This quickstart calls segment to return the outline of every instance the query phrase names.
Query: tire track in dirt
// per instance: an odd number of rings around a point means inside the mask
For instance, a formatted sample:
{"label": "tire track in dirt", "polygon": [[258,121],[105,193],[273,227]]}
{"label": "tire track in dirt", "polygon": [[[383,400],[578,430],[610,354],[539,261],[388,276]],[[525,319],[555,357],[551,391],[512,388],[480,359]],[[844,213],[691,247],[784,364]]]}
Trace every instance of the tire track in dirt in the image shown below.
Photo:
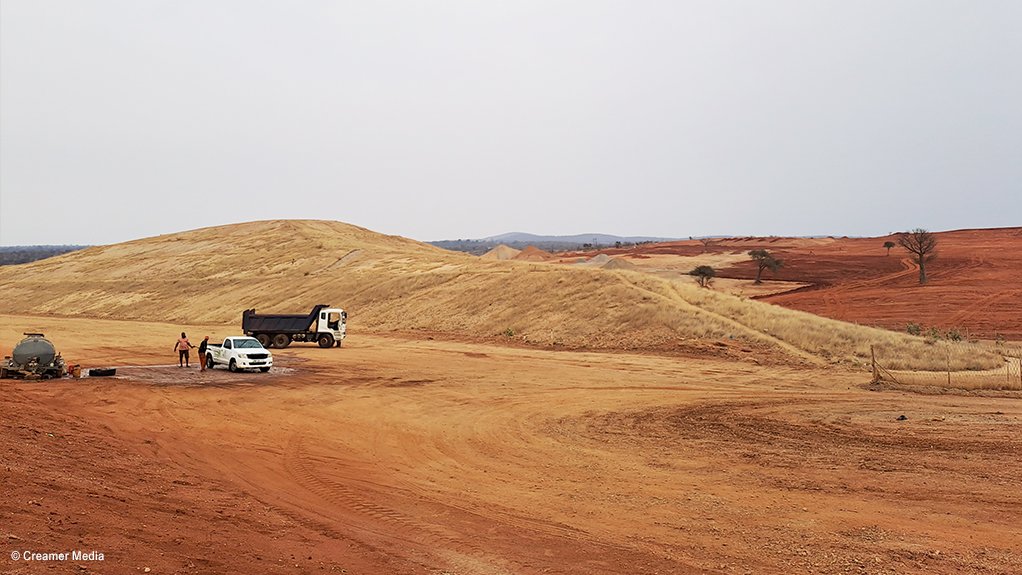
{"label": "tire track in dirt", "polygon": [[[340,479],[333,479],[316,470],[316,458],[307,452],[308,434],[299,432],[291,435],[285,450],[285,468],[290,478],[299,486],[329,505],[348,510],[367,520],[360,522],[349,517],[344,520],[376,538],[384,538],[392,548],[394,541],[406,549],[413,549],[422,555],[416,561],[444,567],[451,573],[489,575],[557,571],[557,563],[520,565],[494,554],[511,537],[538,549],[558,548],[568,544],[572,549],[570,563],[577,567],[591,563],[591,573],[619,573],[618,569],[606,569],[598,566],[622,563],[648,566],[652,571],[668,566],[678,573],[696,572],[680,561],[665,561],[652,551],[593,538],[579,529],[536,518],[522,517],[509,510],[491,507],[481,508],[426,499],[415,489],[404,489],[389,485],[378,485],[390,497],[407,497],[431,517],[428,523],[393,507],[377,503],[372,494],[364,493]],[[500,443],[500,433],[485,436],[486,446]]]}
{"label": "tire track in dirt", "polygon": [[950,326],[954,326],[962,322],[968,321],[973,316],[984,308],[1005,299],[1013,297],[1017,298],[1022,296],[1022,290],[1014,289],[1010,289],[999,292],[978,300],[961,310],[952,315],[947,321]]}
{"label": "tire track in dirt", "polygon": [[[326,501],[355,512],[390,528],[382,531],[378,524],[365,528],[378,535],[418,549],[436,558],[439,563],[453,564],[463,573],[486,575],[495,574],[512,574],[509,570],[477,543],[417,520],[392,508],[377,503],[361,495],[340,481],[327,478],[315,472],[305,449],[306,434],[296,433],[289,440],[284,453],[285,469],[298,485]],[[463,549],[470,550],[470,554],[463,553]],[[441,557],[437,550],[445,550]]]}
{"label": "tire track in dirt", "polygon": [[844,283],[835,284],[819,290],[824,302],[826,317],[844,319],[849,317],[848,308],[842,297],[853,291],[865,288],[878,287],[893,283],[905,277],[918,272],[918,266],[909,258],[902,258],[899,263],[904,267],[901,271],[872,278]]}
{"label": "tire track in dirt", "polygon": [[[1005,418],[980,436],[959,436],[950,425],[939,424],[936,428],[887,425],[878,428],[872,410],[851,416],[832,414],[831,399],[790,399],[760,402],[730,401],[591,414],[563,419],[563,425],[601,445],[631,451],[646,445],[668,450],[683,461],[709,451],[740,469],[738,477],[742,485],[779,490],[783,493],[844,493],[853,499],[883,497],[893,509],[904,504],[926,508],[951,500],[966,509],[991,507],[1014,511],[1022,501],[1015,492],[992,492],[982,486],[990,484],[1021,486],[1015,465],[1009,464],[1022,449],[1022,424]],[[1005,526],[1022,518],[1022,514],[1010,513],[997,520]],[[929,485],[938,480],[942,488],[935,492]],[[893,422],[896,416],[886,413],[882,419]],[[988,418],[981,413],[975,415],[981,420]],[[958,462],[951,467],[947,463],[950,459]]]}
{"label": "tire track in dirt", "polygon": [[[903,266],[903,270],[895,273],[859,281],[840,283],[820,291],[824,294],[825,312],[829,317],[847,319],[851,316],[841,297],[863,289],[884,287],[908,276],[917,275],[920,265],[910,258],[902,258],[899,263]],[[1006,298],[1020,295],[1022,291],[1015,289],[1010,289],[997,292],[981,299],[956,312],[945,321],[950,326],[969,320],[974,314],[989,305]],[[946,276],[954,274],[964,273],[988,265],[987,261],[973,255],[967,260],[954,260],[952,264],[931,271],[930,275]]]}
{"label": "tire track in dirt", "polygon": [[[682,407],[657,408],[628,412],[610,412],[574,422],[584,434],[592,438],[635,437],[684,445],[692,441],[709,441],[715,449],[732,450],[754,449],[756,454],[767,454],[793,465],[800,465],[809,457],[833,463],[848,462],[850,456],[886,462],[893,466],[924,465],[924,460],[911,461],[910,456],[922,453],[945,457],[1010,457],[1022,450],[1022,443],[1017,434],[1022,425],[1006,424],[995,436],[995,440],[935,434],[925,429],[906,430],[893,426],[870,430],[853,421],[822,419],[812,414],[825,412],[823,404],[831,400],[790,398],[771,402],[714,402]],[[794,408],[803,414],[800,421],[780,415]],[[1006,479],[1013,475],[1006,469],[1003,474]]]}

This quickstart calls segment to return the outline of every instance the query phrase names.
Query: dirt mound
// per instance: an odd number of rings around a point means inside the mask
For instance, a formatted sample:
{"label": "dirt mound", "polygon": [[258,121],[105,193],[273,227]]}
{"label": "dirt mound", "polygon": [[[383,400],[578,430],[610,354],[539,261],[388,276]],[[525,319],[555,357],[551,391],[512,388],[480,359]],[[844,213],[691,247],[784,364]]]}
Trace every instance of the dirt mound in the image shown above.
{"label": "dirt mound", "polygon": [[504,261],[513,259],[522,252],[521,251],[503,244],[501,244],[479,257],[483,259]]}
{"label": "dirt mound", "polygon": [[611,258],[600,267],[606,270],[635,270],[637,266],[625,259],[621,258]]}
{"label": "dirt mound", "polygon": [[544,262],[556,259],[556,257],[546,251],[534,246],[528,246],[522,250],[513,259],[517,261]]}
{"label": "dirt mound", "polygon": [[600,253],[590,258],[580,258],[576,257],[565,259],[561,259],[557,260],[557,263],[563,263],[576,266],[595,268],[599,268],[603,267],[613,259],[607,254]]}
{"label": "dirt mound", "polygon": [[[309,221],[270,221],[216,227],[93,248],[24,265],[0,267],[0,313],[48,316],[68,316],[232,325],[237,330],[242,310],[252,308],[265,312],[304,313],[317,302],[348,308],[350,331],[426,331],[463,337],[507,337],[532,344],[611,349],[674,349],[684,341],[732,338],[755,343],[803,361],[820,362],[819,356],[861,362],[869,357],[869,345],[880,340],[893,352],[917,358],[927,366],[936,352],[918,338],[837,322],[636,272],[513,261],[489,261],[337,222]],[[544,251],[531,248],[518,255],[543,257]]]}

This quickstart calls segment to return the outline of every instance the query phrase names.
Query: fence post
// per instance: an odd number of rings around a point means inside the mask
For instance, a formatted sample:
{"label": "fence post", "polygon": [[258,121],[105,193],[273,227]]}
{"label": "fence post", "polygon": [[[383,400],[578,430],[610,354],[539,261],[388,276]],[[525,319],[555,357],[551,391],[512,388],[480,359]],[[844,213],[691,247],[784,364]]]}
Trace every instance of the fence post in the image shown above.
{"label": "fence post", "polygon": [[950,343],[947,343],[946,348],[947,373],[947,385],[949,388],[952,387],[951,378],[951,350]]}
{"label": "fence post", "polygon": [[876,359],[875,354],[874,346],[872,345],[870,346],[871,354],[872,378],[872,383],[876,384],[880,381]]}

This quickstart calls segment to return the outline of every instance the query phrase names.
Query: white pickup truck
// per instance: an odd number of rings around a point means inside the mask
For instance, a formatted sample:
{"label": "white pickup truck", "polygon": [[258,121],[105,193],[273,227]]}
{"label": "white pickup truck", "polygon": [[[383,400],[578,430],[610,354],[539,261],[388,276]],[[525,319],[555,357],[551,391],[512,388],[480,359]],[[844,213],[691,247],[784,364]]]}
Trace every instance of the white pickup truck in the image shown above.
{"label": "white pickup truck", "polygon": [[252,337],[235,336],[226,338],[222,344],[208,344],[205,359],[207,369],[212,369],[217,365],[226,365],[231,372],[236,372],[243,369],[258,369],[263,372],[268,372],[272,366],[272,354],[262,346],[258,340]]}

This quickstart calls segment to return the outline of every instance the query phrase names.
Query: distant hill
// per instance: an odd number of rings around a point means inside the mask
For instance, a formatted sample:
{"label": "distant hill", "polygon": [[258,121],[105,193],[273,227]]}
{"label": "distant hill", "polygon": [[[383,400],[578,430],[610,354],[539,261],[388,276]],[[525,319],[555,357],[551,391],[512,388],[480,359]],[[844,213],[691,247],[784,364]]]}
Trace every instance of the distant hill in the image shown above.
{"label": "distant hill", "polygon": [[641,236],[627,236],[627,237],[598,233],[567,235],[539,235],[521,232],[511,232],[486,238],[483,241],[514,242],[524,242],[534,245],[539,242],[598,243],[604,245],[612,245],[616,242],[630,243],[673,241],[680,238],[672,238]]}
{"label": "distant hill", "polygon": [[32,245],[28,246],[0,246],[0,265],[12,265],[28,263],[39,260],[64,254],[86,248],[89,246],[71,245]]}
{"label": "distant hill", "polygon": [[427,242],[434,246],[450,250],[470,253],[476,255],[482,255],[496,247],[502,245],[517,249],[533,246],[550,252],[565,251],[572,251],[605,247],[625,246],[655,242],[673,241],[679,238],[667,238],[643,236],[620,236],[599,233],[566,235],[540,235],[521,232],[512,232],[484,238],[476,239],[442,240]]}

